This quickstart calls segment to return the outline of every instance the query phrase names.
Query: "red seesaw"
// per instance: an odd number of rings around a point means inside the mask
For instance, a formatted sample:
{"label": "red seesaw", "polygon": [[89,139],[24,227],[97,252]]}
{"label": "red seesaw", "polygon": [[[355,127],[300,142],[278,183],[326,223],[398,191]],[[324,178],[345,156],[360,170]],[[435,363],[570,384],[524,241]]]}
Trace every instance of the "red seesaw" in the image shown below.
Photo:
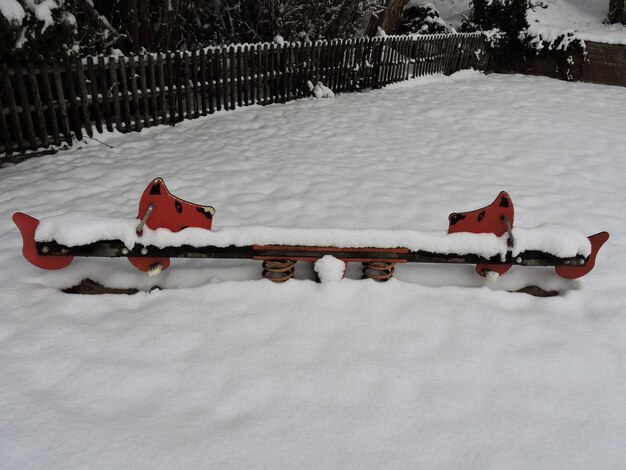
{"label": "red seesaw", "polygon": [[331,255],[347,263],[354,262],[363,263],[363,277],[383,281],[393,277],[395,263],[438,263],[475,264],[477,272],[483,276],[490,272],[505,274],[513,265],[526,266],[554,266],[559,276],[569,279],[581,278],[593,269],[598,252],[610,235],[605,231],[588,237],[591,251],[587,257],[580,254],[569,257],[560,257],[541,250],[529,250],[514,254],[515,239],[513,234],[514,208],[510,196],[502,191],[491,205],[470,212],[452,213],[449,217],[448,233],[493,234],[498,237],[506,237],[507,253],[487,258],[475,253],[455,253],[408,249],[404,247],[383,247],[311,246],[276,244],[254,244],[239,246],[189,245],[158,247],[142,241],[145,226],[151,230],[164,229],[174,232],[182,232],[187,228],[201,228],[210,232],[215,211],[214,207],[192,203],[171,195],[161,177],[150,182],[140,198],[136,229],[137,241],[130,249],[120,240],[102,240],[83,245],[67,246],[52,240],[38,241],[36,235],[39,220],[21,212],[15,213],[12,218],[22,234],[24,258],[39,268],[52,270],[64,268],[71,263],[74,257],[126,257],[137,268],[154,276],[170,266],[170,258],[222,258],[263,260],[263,276],[278,283],[293,278],[295,262],[300,261],[315,261],[326,255]]}

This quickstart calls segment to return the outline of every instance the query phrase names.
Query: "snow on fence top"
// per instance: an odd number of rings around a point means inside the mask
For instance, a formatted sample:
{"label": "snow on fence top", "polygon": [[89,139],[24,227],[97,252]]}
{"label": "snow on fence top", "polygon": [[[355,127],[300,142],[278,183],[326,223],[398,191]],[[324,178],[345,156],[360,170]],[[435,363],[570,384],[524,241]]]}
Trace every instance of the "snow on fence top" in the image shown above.
{"label": "snow on fence top", "polygon": [[334,45],[351,45],[369,43],[379,43],[399,41],[429,42],[433,40],[440,40],[445,38],[460,39],[481,38],[490,32],[478,32],[460,33],[456,32],[454,33],[441,33],[425,35],[392,35],[369,37],[338,39],[317,39],[313,41],[284,41],[279,43],[275,42],[237,43],[214,46],[208,46],[196,48],[189,50],[170,51],[158,53],[154,52],[146,52],[139,54],[130,53],[126,56],[121,50],[116,50],[116,53],[109,56],[101,54],[82,57],[81,61],[85,66],[89,59],[96,61],[102,56],[107,61],[111,58],[116,61],[123,60],[127,62],[133,58],[137,60],[140,55],[146,58],[151,55],[155,59],[160,55],[174,53],[189,57],[196,55],[202,50],[206,54],[211,51],[217,52],[234,49],[243,51],[244,47],[250,50],[268,48],[276,49],[298,47],[320,47]]}

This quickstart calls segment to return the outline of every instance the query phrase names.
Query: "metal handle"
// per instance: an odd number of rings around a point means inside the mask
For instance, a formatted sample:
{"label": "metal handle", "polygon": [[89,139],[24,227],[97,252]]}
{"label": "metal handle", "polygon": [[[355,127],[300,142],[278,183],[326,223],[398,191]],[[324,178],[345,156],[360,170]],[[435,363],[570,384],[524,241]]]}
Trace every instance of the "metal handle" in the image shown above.
{"label": "metal handle", "polygon": [[140,237],[143,233],[143,228],[147,221],[150,215],[153,211],[155,207],[155,203],[150,203],[142,219],[138,225],[137,224],[136,233]]}
{"label": "metal handle", "polygon": [[514,236],[513,236],[511,223],[506,215],[502,215],[501,217],[505,224],[509,237],[509,246],[513,246],[514,244]]}

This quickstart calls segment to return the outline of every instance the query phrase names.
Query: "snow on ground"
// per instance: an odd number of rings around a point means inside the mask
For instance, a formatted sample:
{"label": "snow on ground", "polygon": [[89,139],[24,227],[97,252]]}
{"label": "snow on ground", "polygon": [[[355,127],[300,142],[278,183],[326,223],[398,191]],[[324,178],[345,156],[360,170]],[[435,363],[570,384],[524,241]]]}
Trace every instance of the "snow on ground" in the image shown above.
{"label": "snow on ground", "polygon": [[[127,135],[107,134],[88,145],[1,169],[0,270],[0,460],[5,468],[508,468],[621,468],[626,457],[626,306],[623,289],[626,272],[626,238],[621,217],[626,181],[625,88],[555,81],[548,78],[461,73],[449,78],[426,78],[378,91],[245,109]],[[20,255],[21,240],[9,216],[18,209],[39,218],[81,210],[103,216],[133,218],[144,186],[155,176],[163,176],[171,192],[187,200],[215,206],[214,227],[256,226],[306,228],[445,230],[449,212],[475,209],[491,202],[501,189],[510,192],[516,208],[515,225],[526,228],[549,222],[590,234],[606,229],[612,234],[591,274],[577,281],[560,280],[550,268],[515,268],[494,282],[476,276],[471,266],[397,266],[397,278],[385,284],[359,280],[355,265],[342,281],[316,285],[312,263],[299,263],[295,279],[279,286],[261,279],[258,261],[174,260],[170,269],[150,280],[123,259],[77,260],[63,271],[45,272],[28,265]],[[88,276],[111,287],[165,288],[132,295],[77,296],[59,292]],[[557,298],[540,298],[507,291],[531,283],[562,292]]]}

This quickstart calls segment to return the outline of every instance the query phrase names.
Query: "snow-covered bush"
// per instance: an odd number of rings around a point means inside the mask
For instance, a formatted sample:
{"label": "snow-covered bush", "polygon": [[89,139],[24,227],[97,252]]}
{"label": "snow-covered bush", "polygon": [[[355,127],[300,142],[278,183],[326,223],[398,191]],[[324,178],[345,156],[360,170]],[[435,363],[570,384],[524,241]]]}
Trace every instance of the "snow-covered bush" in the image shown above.
{"label": "snow-covered bush", "polygon": [[486,37],[492,55],[499,64],[518,64],[522,61],[530,61],[541,53],[548,53],[557,59],[558,70],[563,78],[569,80],[573,79],[573,66],[576,62],[576,57],[584,61],[586,56],[585,44],[571,33],[566,33],[552,39],[548,42],[538,35],[530,33],[527,15],[531,10],[549,7],[545,2],[538,0],[472,0],[470,4],[471,8],[469,17],[465,17],[460,30],[464,32],[483,31]]}
{"label": "snow-covered bush", "polygon": [[77,42],[76,20],[69,7],[64,0],[44,0],[37,2],[33,0],[0,0],[0,62],[25,62],[30,61],[37,62],[47,58],[62,61],[76,53],[78,49]]}
{"label": "snow-covered bush", "polygon": [[409,0],[404,7],[398,30],[398,34],[435,34],[452,32],[452,30],[440,16],[439,12],[432,3],[424,3],[419,0]]}
{"label": "snow-covered bush", "polygon": [[201,45],[269,41],[276,37],[282,37],[287,41],[354,37],[367,15],[382,8],[383,0],[140,0],[0,0],[0,57],[5,61],[21,60],[60,59],[77,52],[84,55],[108,54],[114,47],[126,54],[130,52],[178,50],[190,49]]}
{"label": "snow-covered bush", "polygon": [[460,30],[464,32],[483,31],[488,31],[495,40],[490,42],[493,47],[492,54],[514,60],[525,57],[530,54],[534,54],[537,48],[534,38],[528,34],[527,11],[535,6],[535,0],[471,0],[470,5],[470,15],[463,20]]}

